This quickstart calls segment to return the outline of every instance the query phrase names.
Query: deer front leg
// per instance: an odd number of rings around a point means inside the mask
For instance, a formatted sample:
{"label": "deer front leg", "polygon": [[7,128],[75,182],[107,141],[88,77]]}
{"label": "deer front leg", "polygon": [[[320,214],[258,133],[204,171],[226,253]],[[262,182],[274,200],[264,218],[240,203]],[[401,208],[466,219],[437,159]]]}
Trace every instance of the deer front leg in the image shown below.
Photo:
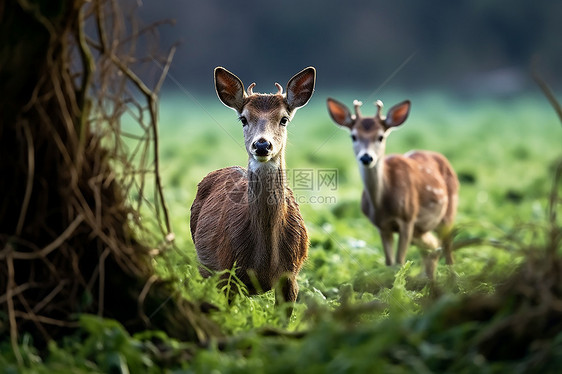
{"label": "deer front leg", "polygon": [[[280,305],[285,308],[286,316],[288,319],[292,315],[293,309],[293,304],[296,300],[298,295],[299,290],[295,275],[284,274],[278,281],[274,291],[275,293],[275,299],[276,305]],[[291,304],[282,305],[287,302],[290,302]]]}
{"label": "deer front leg", "polygon": [[399,236],[398,247],[396,255],[396,262],[401,265],[405,264],[405,259],[408,247],[410,244],[413,234],[414,226],[413,222],[408,222],[406,223],[402,223],[399,228]]}
{"label": "deer front leg", "polygon": [[275,291],[276,303],[280,304],[283,302],[295,302],[297,298],[299,289],[298,284],[294,275],[285,274],[281,277],[278,282]]}
{"label": "deer front leg", "polygon": [[394,264],[393,255],[393,250],[394,242],[393,233],[392,231],[380,230],[380,234],[383,247],[385,255],[385,262],[387,266],[390,266]]}
{"label": "deer front leg", "polygon": [[439,240],[430,232],[426,232],[418,238],[414,238],[414,242],[420,249],[421,254],[423,258],[425,266],[425,272],[427,276],[430,280],[434,280],[434,275],[441,252],[439,248]]}

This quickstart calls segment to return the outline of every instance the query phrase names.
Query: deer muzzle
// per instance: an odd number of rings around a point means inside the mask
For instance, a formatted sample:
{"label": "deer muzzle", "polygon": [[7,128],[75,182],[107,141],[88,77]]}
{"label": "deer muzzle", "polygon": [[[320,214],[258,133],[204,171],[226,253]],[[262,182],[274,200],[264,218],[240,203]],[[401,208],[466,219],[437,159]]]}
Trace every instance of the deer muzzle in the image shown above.
{"label": "deer muzzle", "polygon": [[252,144],[252,150],[255,156],[257,156],[258,161],[263,161],[260,159],[268,158],[270,155],[272,148],[272,143],[267,140],[263,138],[260,138]]}

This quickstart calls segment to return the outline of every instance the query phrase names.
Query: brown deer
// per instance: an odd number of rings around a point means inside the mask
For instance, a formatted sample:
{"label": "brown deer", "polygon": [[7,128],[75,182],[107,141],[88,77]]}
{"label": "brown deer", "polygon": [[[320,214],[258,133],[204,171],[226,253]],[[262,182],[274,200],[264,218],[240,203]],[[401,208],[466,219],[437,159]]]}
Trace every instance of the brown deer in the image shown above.
{"label": "brown deer", "polygon": [[[362,211],[379,230],[385,254],[386,265],[393,265],[393,236],[396,231],[399,238],[396,256],[396,262],[400,264],[404,263],[408,247],[412,240],[422,251],[427,277],[433,279],[440,253],[444,252],[447,265],[453,263],[451,231],[457,208],[459,182],[455,173],[447,159],[439,153],[427,151],[411,151],[403,155],[396,154],[385,156],[386,140],[391,130],[400,125],[407,119],[410,109],[410,101],[404,101],[392,107],[385,118],[381,113],[383,105],[381,101],[376,101],[377,111],[375,117],[363,117],[360,111],[361,102],[354,100],[355,114],[351,114],[350,110],[343,104],[328,97],[327,104],[331,117],[337,124],[350,130],[354,150],[358,163],[364,186],[361,204]],[[435,230],[442,241],[443,249],[439,248],[440,242],[431,230]]]}
{"label": "brown deer", "polygon": [[284,95],[281,86],[276,82],[278,92],[274,94],[253,93],[255,82],[251,84],[246,92],[240,79],[222,67],[217,67],[214,72],[216,92],[222,103],[236,111],[243,128],[246,150],[248,154],[248,168],[233,166],[211,172],[199,183],[196,197],[191,208],[191,232],[200,263],[200,271],[203,276],[211,275],[209,271],[219,271],[236,267],[236,275],[247,287],[250,294],[277,288],[276,298],[282,297],[286,301],[295,301],[298,293],[297,276],[307,256],[308,246],[308,233],[291,189],[286,185],[285,170],[285,150],[287,138],[287,127],[297,109],[307,104],[314,91],[316,73],[313,67],[306,68],[290,79]]}

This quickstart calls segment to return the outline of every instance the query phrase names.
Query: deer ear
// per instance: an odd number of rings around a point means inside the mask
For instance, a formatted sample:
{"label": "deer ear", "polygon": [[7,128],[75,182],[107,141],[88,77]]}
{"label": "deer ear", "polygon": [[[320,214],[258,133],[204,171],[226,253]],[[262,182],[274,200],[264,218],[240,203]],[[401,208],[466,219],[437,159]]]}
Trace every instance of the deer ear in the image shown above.
{"label": "deer ear", "polygon": [[238,77],[222,67],[217,67],[214,72],[215,82],[215,86],[217,94],[222,103],[231,108],[241,112],[244,104],[244,97],[246,96],[242,82]]}
{"label": "deer ear", "polygon": [[384,122],[387,128],[394,127],[401,125],[408,117],[411,104],[409,100],[406,100],[394,106],[388,111],[387,116]]}
{"label": "deer ear", "polygon": [[333,121],[339,125],[351,129],[353,124],[353,120],[350,112],[348,108],[343,104],[331,98],[327,98],[327,105],[328,111]]}
{"label": "deer ear", "polygon": [[287,85],[287,96],[286,98],[290,111],[301,107],[307,104],[314,91],[316,72],[313,67],[309,67],[294,75],[289,81]]}

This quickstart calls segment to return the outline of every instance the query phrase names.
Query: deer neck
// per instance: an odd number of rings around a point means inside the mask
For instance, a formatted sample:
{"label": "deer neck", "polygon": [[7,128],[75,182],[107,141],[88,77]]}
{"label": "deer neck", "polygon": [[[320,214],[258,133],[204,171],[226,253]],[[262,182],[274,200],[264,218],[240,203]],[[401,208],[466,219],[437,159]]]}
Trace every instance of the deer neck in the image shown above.
{"label": "deer neck", "polygon": [[278,160],[272,160],[266,163],[259,163],[253,159],[249,160],[248,175],[249,180],[248,187],[248,195],[249,215],[251,222],[251,230],[257,237],[257,251],[263,253],[256,253],[257,257],[262,261],[268,261],[270,266],[274,266],[278,264],[279,260],[279,255],[278,251],[280,234],[287,208],[285,200],[285,175],[284,160],[281,155]]}
{"label": "deer neck", "polygon": [[384,158],[380,158],[373,167],[367,168],[360,164],[360,171],[366,193],[370,200],[374,208],[380,206],[382,198],[384,186]]}

